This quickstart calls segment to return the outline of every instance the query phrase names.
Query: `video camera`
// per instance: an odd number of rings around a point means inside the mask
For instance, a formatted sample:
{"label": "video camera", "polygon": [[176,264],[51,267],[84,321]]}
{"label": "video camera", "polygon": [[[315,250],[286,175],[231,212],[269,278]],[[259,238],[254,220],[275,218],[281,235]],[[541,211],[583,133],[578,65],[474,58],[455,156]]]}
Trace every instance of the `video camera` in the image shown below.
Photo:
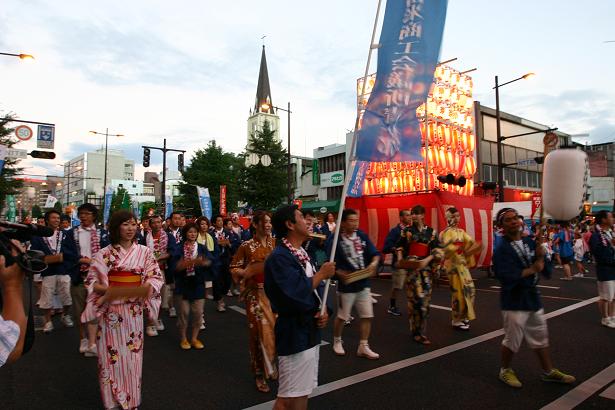
{"label": "video camera", "polygon": [[[47,264],[44,261],[44,253],[39,251],[29,250],[24,252],[16,247],[10,240],[13,239],[23,242],[30,240],[33,236],[46,237],[51,237],[54,233],[53,229],[41,225],[33,224],[25,224],[0,221],[0,227],[3,228],[0,232],[0,254],[5,257],[5,263],[7,267],[16,262],[28,275],[41,272],[47,268]],[[18,255],[14,257],[12,250],[16,250]]]}

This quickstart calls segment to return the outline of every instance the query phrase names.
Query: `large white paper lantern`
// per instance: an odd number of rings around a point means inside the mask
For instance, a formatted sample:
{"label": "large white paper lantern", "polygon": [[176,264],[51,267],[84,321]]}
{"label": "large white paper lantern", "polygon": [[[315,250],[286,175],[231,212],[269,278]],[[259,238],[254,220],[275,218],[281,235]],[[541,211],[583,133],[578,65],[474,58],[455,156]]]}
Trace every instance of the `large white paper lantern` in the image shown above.
{"label": "large white paper lantern", "polygon": [[570,220],[578,216],[583,208],[584,200],[587,190],[589,171],[587,154],[583,151],[575,149],[558,149],[549,153],[545,159],[543,169],[543,204],[545,212],[557,220]]}

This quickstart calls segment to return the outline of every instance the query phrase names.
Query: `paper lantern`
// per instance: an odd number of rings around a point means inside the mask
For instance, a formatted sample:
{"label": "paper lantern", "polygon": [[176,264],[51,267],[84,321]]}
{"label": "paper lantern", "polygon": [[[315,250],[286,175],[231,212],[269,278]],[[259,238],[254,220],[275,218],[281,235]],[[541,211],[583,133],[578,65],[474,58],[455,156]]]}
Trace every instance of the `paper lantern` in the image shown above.
{"label": "paper lantern", "polygon": [[471,178],[474,174],[476,170],[476,164],[475,160],[473,156],[466,156],[464,167],[465,169],[465,174],[466,178]]}
{"label": "paper lantern", "polygon": [[455,166],[455,154],[449,150],[449,151],[446,152],[446,164],[447,172],[449,172],[455,174],[456,167]]}
{"label": "paper lantern", "polygon": [[446,169],[447,164],[446,159],[446,153],[445,149],[441,148],[440,148],[437,153],[438,157],[438,166],[437,168],[441,171],[445,171]]}
{"label": "paper lantern", "polygon": [[473,134],[469,133],[467,133],[468,145],[468,151],[473,152],[475,149],[475,138]]}
{"label": "paper lantern", "polygon": [[584,151],[572,149],[557,149],[546,156],[543,168],[543,195],[542,199],[545,212],[555,219],[568,221],[579,215],[583,208],[584,198],[587,190],[588,172],[589,168],[587,155]]}

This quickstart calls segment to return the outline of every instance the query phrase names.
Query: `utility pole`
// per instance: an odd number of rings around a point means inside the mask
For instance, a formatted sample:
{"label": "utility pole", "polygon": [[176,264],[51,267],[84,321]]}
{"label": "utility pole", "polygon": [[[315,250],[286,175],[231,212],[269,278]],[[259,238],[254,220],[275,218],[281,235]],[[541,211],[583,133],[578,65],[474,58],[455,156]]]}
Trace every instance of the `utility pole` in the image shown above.
{"label": "utility pole", "polygon": [[165,201],[166,179],[166,156],[167,152],[178,152],[183,154],[187,151],[182,150],[167,148],[166,141],[166,137],[163,141],[163,147],[146,146],[142,146],[142,148],[152,150],[152,149],[159,150],[163,152],[163,163],[162,178],[161,201],[162,206],[164,207]]}

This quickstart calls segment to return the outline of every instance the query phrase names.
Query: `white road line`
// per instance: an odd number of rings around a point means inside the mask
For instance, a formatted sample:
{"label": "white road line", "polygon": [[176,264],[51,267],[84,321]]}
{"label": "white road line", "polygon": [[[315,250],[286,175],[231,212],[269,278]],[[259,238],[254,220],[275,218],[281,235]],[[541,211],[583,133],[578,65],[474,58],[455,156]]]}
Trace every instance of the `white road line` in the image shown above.
{"label": "white road line", "polygon": [[246,315],[246,311],[245,309],[238,306],[232,305],[228,307],[230,308],[229,309],[233,310],[244,315]]}
{"label": "white road line", "polygon": [[430,304],[430,307],[433,308],[443,310],[451,311],[453,310],[449,307],[443,306],[432,304]]}
{"label": "white road line", "polygon": [[603,391],[600,395],[600,397],[603,397],[608,399],[615,400],[615,383],[608,388]]}
{"label": "white road line", "polygon": [[[499,329],[473,338],[426,353],[376,368],[319,386],[315,389],[309,397],[315,397],[378,377],[449,354],[504,335],[503,329]],[[594,297],[552,312],[546,315],[546,319],[555,317],[597,302],[598,298]],[[247,408],[246,410],[258,410],[271,409],[275,401],[270,401]]]}
{"label": "white road line", "polygon": [[[560,289],[560,287],[551,286],[541,285],[537,285],[535,286],[539,288],[554,289]],[[490,288],[497,289],[501,289],[501,287],[499,286],[490,286]]]}
{"label": "white road line", "polygon": [[572,409],[580,404],[615,379],[615,362],[608,367],[568,392],[554,401],[543,407],[541,410],[563,410]]}

